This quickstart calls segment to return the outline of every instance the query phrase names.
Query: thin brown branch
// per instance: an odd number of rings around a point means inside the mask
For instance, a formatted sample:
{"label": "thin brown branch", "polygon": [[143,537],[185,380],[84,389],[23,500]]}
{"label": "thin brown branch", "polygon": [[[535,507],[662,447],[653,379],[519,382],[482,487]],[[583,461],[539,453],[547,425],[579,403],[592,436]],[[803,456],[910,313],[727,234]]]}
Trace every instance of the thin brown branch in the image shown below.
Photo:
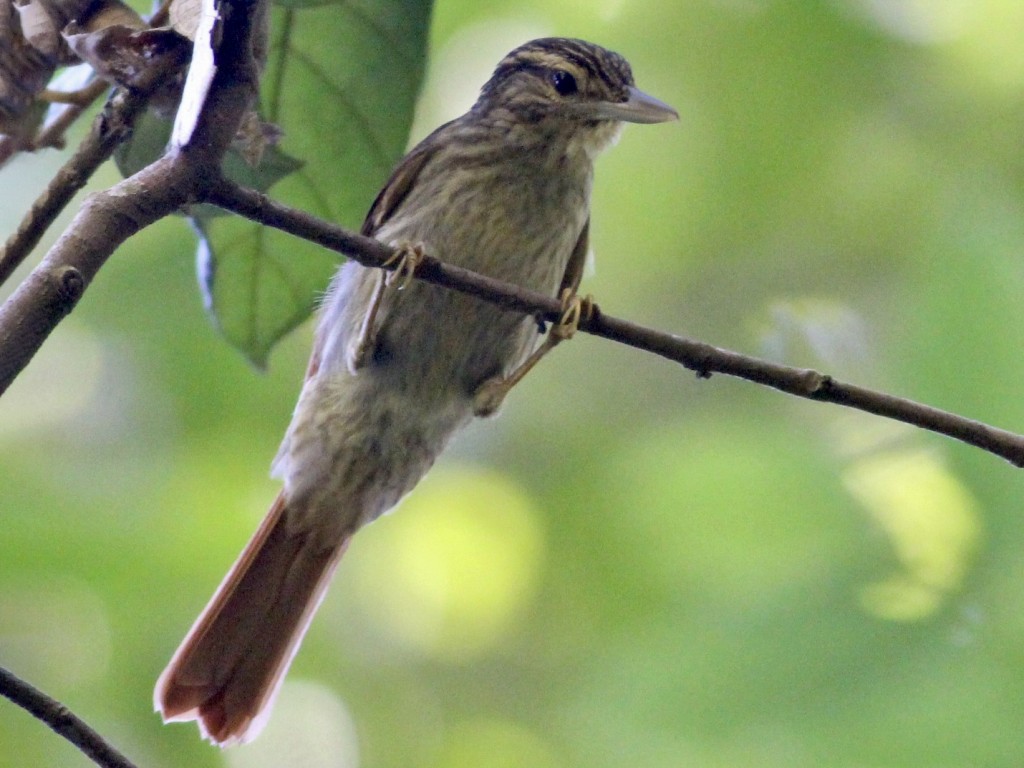
{"label": "thin brown branch", "polygon": [[75,746],[95,763],[104,768],[136,768],[134,764],[118,751],[98,733],[61,703],[42,692],[0,666],[0,694],[25,710]]}
{"label": "thin brown branch", "polygon": [[[579,330],[653,353],[682,365],[705,378],[716,372],[752,381],[803,398],[837,404],[903,422],[962,441],[1003,458],[1018,467],[1024,467],[1024,436],[906,399],[841,382],[817,371],[780,365],[646,327],[607,315],[595,305],[593,315],[581,321]],[[377,267],[398,263],[393,248],[276,202],[266,196],[222,180],[212,185],[207,201],[250,219],[322,245],[368,266]],[[557,320],[561,311],[560,303],[553,298],[447,264],[428,256],[417,268],[414,277],[488,300],[504,307]]]}
{"label": "thin brown branch", "polygon": [[72,105],[84,108],[89,105],[110,86],[94,80],[81,88],[71,91],[64,91],[45,88],[38,94],[38,98],[54,104],[61,104]]}
{"label": "thin brown branch", "polygon": [[[0,250],[0,286],[4,283],[35,247],[59,214],[85,185],[101,164],[107,160],[119,144],[129,136],[135,121],[145,108],[151,96],[159,90],[168,79],[175,75],[180,65],[172,56],[157,62],[131,88],[118,90],[94,120],[89,134],[53,178]],[[62,115],[41,133],[36,142],[57,142],[84,107],[69,106]],[[92,99],[108,90],[110,85],[98,79],[80,91],[84,99]]]}
{"label": "thin brown branch", "polygon": [[96,117],[89,134],[72,156],[59,170],[23,218],[17,229],[8,239],[0,252],[0,284],[4,283],[31,252],[56,218],[102,163],[106,161],[118,145],[128,134],[135,119],[147,103],[145,96],[121,90],[110,101],[102,113]]}
{"label": "thin brown branch", "polygon": [[65,108],[47,125],[43,127],[32,143],[32,150],[38,150],[48,148],[62,148],[64,144],[65,134],[70,127],[96,100],[110,89],[110,84],[100,79],[94,79],[81,89],[75,92],[76,101]]}

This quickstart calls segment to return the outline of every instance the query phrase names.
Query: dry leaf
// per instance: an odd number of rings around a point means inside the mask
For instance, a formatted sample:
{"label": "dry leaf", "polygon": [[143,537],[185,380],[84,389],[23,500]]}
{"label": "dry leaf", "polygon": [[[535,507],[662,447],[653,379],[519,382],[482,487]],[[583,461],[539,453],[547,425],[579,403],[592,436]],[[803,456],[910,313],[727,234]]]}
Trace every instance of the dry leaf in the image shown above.
{"label": "dry leaf", "polygon": [[104,27],[90,32],[83,30],[73,21],[65,30],[64,37],[70,47],[81,60],[91,65],[99,76],[114,83],[128,87],[137,87],[154,67],[179,66],[187,61],[191,46],[185,38],[170,29],[139,29],[116,24]]}
{"label": "dry leaf", "polygon": [[253,168],[258,168],[266,150],[278,144],[283,134],[279,126],[263,121],[255,110],[250,110],[243,118],[235,137],[232,145],[248,165]]}
{"label": "dry leaf", "polygon": [[191,40],[195,40],[195,36],[202,14],[202,0],[173,0],[169,9],[170,24],[173,29]]}

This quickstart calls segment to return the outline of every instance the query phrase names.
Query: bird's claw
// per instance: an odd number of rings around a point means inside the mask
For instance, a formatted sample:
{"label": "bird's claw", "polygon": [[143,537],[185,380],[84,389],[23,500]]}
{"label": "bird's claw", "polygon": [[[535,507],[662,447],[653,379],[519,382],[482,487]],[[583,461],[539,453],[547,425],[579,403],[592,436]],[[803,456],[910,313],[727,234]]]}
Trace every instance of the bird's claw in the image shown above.
{"label": "bird's claw", "polygon": [[562,310],[559,320],[550,330],[550,334],[555,337],[556,342],[567,340],[573,337],[577,331],[581,323],[586,323],[593,317],[595,304],[591,295],[581,297],[569,288],[564,288],[560,297]]}
{"label": "bird's claw", "polygon": [[396,286],[397,290],[404,290],[411,283],[416,270],[425,258],[425,250],[422,243],[416,243],[402,242],[396,248],[395,253],[382,264],[383,269],[394,265],[393,273],[388,278],[388,284]]}

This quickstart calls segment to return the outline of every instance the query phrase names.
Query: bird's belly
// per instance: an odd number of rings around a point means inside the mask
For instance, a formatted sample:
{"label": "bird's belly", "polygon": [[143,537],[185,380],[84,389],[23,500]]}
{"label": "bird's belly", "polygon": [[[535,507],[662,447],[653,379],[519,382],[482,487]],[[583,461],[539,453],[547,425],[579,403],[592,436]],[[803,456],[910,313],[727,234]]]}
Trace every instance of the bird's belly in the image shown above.
{"label": "bird's belly", "polygon": [[[504,309],[476,297],[425,283],[419,283],[408,288],[389,310],[379,333],[374,358],[377,374],[389,380],[393,386],[412,392],[428,401],[438,397],[469,398],[484,380],[509,373],[528,355],[539,335],[536,319],[521,312]],[[557,263],[544,274],[534,274],[525,286],[552,296],[559,285],[565,264]]]}
{"label": "bird's belly", "polygon": [[[435,396],[467,398],[487,379],[509,373],[531,352],[539,335],[535,318],[453,290],[416,281],[393,295],[383,313],[376,360],[389,382],[429,400]],[[501,195],[466,194],[453,197],[445,214],[379,233],[384,241],[421,243],[427,252],[441,260],[552,297],[560,286],[569,260],[586,221],[588,188],[585,182],[544,192],[534,191],[519,178],[517,194]]]}

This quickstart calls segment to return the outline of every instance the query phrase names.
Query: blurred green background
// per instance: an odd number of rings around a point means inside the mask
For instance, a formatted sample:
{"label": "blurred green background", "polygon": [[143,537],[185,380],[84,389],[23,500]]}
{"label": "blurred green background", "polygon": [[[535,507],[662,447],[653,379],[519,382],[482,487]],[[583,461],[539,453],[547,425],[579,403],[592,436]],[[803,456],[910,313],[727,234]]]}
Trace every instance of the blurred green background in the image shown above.
{"label": "blurred green background", "polygon": [[[262,375],[220,339],[204,313],[194,274],[194,237],[182,221],[172,219],[134,238],[119,252],[0,405],[0,663],[62,700],[143,766],[518,768],[728,766],[1018,766],[1024,763],[1024,476],[997,458],[930,434],[720,377],[706,381],[652,356],[583,336],[561,348],[513,394],[500,418],[468,429],[399,511],[359,533],[293,667],[267,731],[251,745],[222,752],[199,741],[194,726],[162,727],[150,707],[153,681],[277,492],[266,474],[298,391],[311,336],[308,322],[276,349]],[[628,129],[619,145],[599,161],[591,233],[598,266],[584,284],[608,313],[916,399],[1020,432],[1024,423],[1024,4],[1009,0],[596,0],[440,0],[435,9],[427,80],[413,139],[465,109],[501,54],[530,37],[559,33],[593,39],[629,57],[641,87],[679,108],[680,124]],[[0,766],[85,766],[87,760],[24,713],[0,701]],[[52,153],[20,159],[0,176],[0,232],[8,233],[62,159]],[[109,167],[93,188],[117,179]]]}

